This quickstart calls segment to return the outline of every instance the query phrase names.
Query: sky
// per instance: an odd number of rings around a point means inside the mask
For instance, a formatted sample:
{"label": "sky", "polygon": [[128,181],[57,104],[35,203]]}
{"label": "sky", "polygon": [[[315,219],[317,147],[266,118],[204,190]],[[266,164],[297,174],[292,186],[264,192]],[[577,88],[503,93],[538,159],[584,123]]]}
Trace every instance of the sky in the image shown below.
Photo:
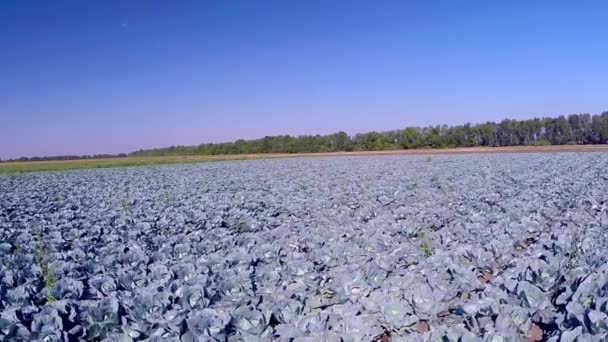
{"label": "sky", "polygon": [[608,8],[606,1],[312,1],[182,1],[4,0],[0,2],[0,159],[35,156],[131,152],[139,149],[259,138],[269,135],[288,134],[292,135],[379,131],[415,126],[473,123],[578,113],[598,113],[608,110],[608,26],[605,19]]}

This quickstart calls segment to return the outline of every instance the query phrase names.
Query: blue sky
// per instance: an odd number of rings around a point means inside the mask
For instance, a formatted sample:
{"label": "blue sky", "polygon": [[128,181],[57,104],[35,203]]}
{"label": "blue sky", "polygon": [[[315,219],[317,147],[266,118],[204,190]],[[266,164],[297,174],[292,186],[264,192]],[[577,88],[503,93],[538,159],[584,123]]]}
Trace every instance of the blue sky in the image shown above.
{"label": "blue sky", "polygon": [[280,134],[323,134],[343,130],[350,133],[401,128],[413,125],[449,124],[577,113],[596,113],[608,110],[608,47],[607,2],[509,1],[65,1],[4,0],[0,4],[0,158],[41,155],[113,153],[173,145],[186,145]]}

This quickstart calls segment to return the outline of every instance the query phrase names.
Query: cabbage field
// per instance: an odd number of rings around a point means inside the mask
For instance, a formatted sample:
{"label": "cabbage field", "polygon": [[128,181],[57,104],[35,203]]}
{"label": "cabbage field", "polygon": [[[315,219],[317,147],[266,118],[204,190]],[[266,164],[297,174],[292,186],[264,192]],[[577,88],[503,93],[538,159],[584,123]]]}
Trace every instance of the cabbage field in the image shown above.
{"label": "cabbage field", "polygon": [[540,154],[348,157],[216,162],[200,164],[70,171],[0,176],[0,340],[89,341],[454,341],[603,341],[608,340],[608,153],[550,153]]}

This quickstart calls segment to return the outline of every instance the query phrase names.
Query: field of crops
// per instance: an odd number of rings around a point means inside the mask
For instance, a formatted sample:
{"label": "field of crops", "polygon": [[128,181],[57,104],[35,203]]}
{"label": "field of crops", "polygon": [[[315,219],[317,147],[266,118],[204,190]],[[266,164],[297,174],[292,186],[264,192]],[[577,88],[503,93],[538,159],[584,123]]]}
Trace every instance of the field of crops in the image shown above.
{"label": "field of crops", "polygon": [[347,157],[262,160],[114,169],[99,169],[0,176],[0,340],[10,340],[207,341],[520,341],[602,341],[608,336],[608,153],[550,153],[536,154]]}

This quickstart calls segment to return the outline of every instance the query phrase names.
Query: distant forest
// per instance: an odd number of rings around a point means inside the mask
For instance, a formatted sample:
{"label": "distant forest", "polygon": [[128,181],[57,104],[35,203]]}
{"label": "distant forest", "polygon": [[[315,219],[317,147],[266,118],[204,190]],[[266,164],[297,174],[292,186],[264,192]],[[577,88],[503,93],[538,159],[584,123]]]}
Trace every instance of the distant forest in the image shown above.
{"label": "distant forest", "polygon": [[0,160],[0,162],[10,162],[33,161],[31,162],[40,161],[54,161],[71,160],[94,159],[98,159],[121,158],[125,158],[129,155],[125,153],[120,154],[106,154],[84,155],[65,155],[55,156],[33,157],[22,157],[14,159]]}
{"label": "distant forest", "polygon": [[485,146],[489,147],[529,145],[604,144],[608,144],[608,111],[598,115],[578,114],[553,118],[538,118],[527,120],[512,120],[506,119],[500,122],[487,122],[482,124],[451,126],[446,125],[422,127],[410,127],[393,131],[361,133],[350,136],[343,132],[327,135],[309,135],[294,137],[285,135],[279,136],[270,136],[253,140],[240,140],[224,143],[208,143],[195,146],[178,146],[138,151],[128,154],[84,156],[67,156],[20,158],[15,161],[29,161],[104,158],[118,158],[130,156],[216,155],[227,154],[331,152],[342,151],[370,151],[404,149],[469,147]]}
{"label": "distant forest", "polygon": [[208,155],[266,153],[295,153],[349,151],[369,151],[407,149],[469,147],[486,146],[490,147],[528,145],[608,144],[608,111],[598,115],[576,114],[554,118],[537,118],[523,121],[506,119],[498,123],[490,122],[474,125],[468,124],[450,127],[446,125],[422,127],[410,127],[398,130],[357,134],[352,137],[343,132],[327,135],[303,136],[269,136],[254,140],[241,140],[225,143],[209,143],[196,146],[177,146],[148,150],[140,150],[129,155],[134,156]]}

